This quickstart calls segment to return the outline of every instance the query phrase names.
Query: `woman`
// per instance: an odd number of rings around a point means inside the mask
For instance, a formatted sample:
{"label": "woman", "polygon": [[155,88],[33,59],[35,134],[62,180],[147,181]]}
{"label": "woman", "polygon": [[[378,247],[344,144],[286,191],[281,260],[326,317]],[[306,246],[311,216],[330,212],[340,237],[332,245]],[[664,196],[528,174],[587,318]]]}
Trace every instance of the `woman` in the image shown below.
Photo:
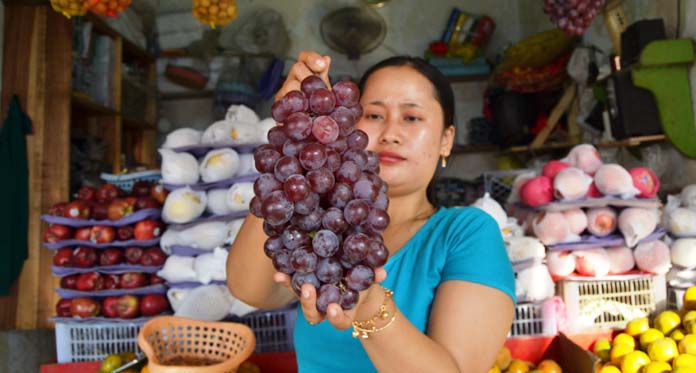
{"label": "woman", "polygon": [[[325,318],[315,309],[316,289],[307,283],[301,288],[301,307],[295,329],[295,346],[300,372],[485,372],[490,368],[508,333],[514,313],[514,278],[497,225],[488,215],[475,208],[438,208],[429,202],[426,192],[439,163],[444,166],[453,144],[453,93],[447,80],[434,68],[420,58],[396,57],[381,62],[366,72],[360,84],[364,115],[356,126],[370,135],[368,149],[380,154],[380,176],[389,185],[391,223],[382,236],[391,256],[385,267],[375,270],[377,283],[361,293],[357,307],[345,312],[336,304],[329,305]],[[289,286],[289,276],[275,271],[270,260],[263,253],[264,234],[261,220],[249,214],[228,256],[228,284],[233,294],[243,301],[260,308],[275,308],[288,303],[295,297]],[[311,74],[317,74],[328,83],[330,58],[303,51],[278,93],[277,98],[292,90],[299,90],[301,81]],[[353,339],[352,332],[367,337]]]}

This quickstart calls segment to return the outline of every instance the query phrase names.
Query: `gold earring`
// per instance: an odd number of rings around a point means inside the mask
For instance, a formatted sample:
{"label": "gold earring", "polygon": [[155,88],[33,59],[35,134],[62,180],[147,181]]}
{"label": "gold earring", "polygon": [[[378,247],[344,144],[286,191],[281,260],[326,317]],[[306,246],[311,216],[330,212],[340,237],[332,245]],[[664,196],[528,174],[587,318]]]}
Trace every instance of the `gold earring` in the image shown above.
{"label": "gold earring", "polygon": [[446,168],[447,164],[447,160],[445,156],[443,155],[441,155],[441,168]]}

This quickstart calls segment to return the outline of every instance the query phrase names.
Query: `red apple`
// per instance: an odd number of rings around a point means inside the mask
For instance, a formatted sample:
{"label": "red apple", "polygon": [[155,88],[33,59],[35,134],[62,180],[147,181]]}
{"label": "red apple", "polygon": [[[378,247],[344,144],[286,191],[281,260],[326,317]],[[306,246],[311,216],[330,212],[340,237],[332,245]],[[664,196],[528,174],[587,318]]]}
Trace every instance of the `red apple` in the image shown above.
{"label": "red apple", "polygon": [[64,217],[65,215],[65,208],[67,204],[68,203],[57,203],[51,207],[49,211],[49,215],[55,216],[59,216]]}
{"label": "red apple", "polygon": [[77,290],[84,291],[98,291],[104,289],[104,280],[101,274],[97,272],[80,273],[76,284]]}
{"label": "red apple", "polygon": [[125,253],[126,261],[130,264],[134,265],[139,264],[141,258],[144,252],[144,251],[141,247],[137,247],[133,246],[131,247],[127,247],[125,251]]}
{"label": "red apple", "polygon": [[129,272],[122,275],[121,276],[120,288],[125,289],[131,289],[143,287],[149,285],[149,280],[148,276],[144,273],[136,272]]}
{"label": "red apple", "polygon": [[151,285],[164,284],[166,283],[166,280],[158,276],[157,274],[153,273],[151,274],[150,275],[150,283]]}
{"label": "red apple", "polygon": [[134,236],[136,240],[148,240],[153,239],[160,236],[161,232],[161,224],[158,220],[148,219],[139,222],[135,225],[135,229]]}
{"label": "red apple", "polygon": [[95,201],[96,199],[96,195],[97,189],[89,186],[82,186],[79,190],[77,194],[77,196],[78,200],[87,201]]}
{"label": "red apple", "polygon": [[70,299],[60,299],[57,303],[55,309],[56,307],[56,315],[59,317],[72,317],[72,311],[71,313],[72,304],[72,300]]}
{"label": "red apple", "polygon": [[140,311],[143,316],[153,316],[159,314],[163,312],[169,308],[169,304],[166,297],[161,294],[147,294],[142,297],[140,301]]}
{"label": "red apple", "polygon": [[629,174],[630,174],[633,180],[633,185],[641,192],[637,197],[646,198],[650,198],[655,196],[659,190],[660,186],[660,182],[658,178],[655,173],[651,170],[647,168],[643,167],[636,167],[629,170]]}
{"label": "red apple", "polygon": [[44,242],[53,243],[71,238],[72,232],[70,228],[63,225],[53,224],[48,227],[44,234]]}
{"label": "red apple", "polygon": [[103,184],[97,189],[96,200],[107,203],[116,198],[124,194],[119,188],[112,184]]}
{"label": "red apple", "polygon": [[102,313],[104,317],[111,318],[116,318],[120,315],[118,314],[119,306],[119,297],[114,296],[110,296],[105,298],[102,302]]}
{"label": "red apple", "polygon": [[135,182],[134,182],[133,186],[131,190],[131,195],[135,197],[143,197],[148,196],[150,195],[150,191],[152,184],[151,182],[143,180],[139,180]]}
{"label": "red apple", "polygon": [[117,229],[117,234],[118,238],[120,241],[124,241],[132,239],[134,235],[134,230],[133,226],[122,226]]}
{"label": "red apple", "polygon": [[87,268],[92,267],[96,265],[98,261],[98,256],[96,250],[93,248],[84,246],[80,246],[75,249],[72,253],[72,264],[76,267],[83,268]]}
{"label": "red apple", "polygon": [[69,248],[62,248],[57,250],[54,254],[52,259],[53,265],[61,267],[70,267],[73,263],[73,249]]}
{"label": "red apple", "polygon": [[100,309],[100,303],[96,300],[89,298],[81,297],[72,299],[71,306],[71,311],[72,315],[84,318],[89,317],[95,317],[99,315]]}
{"label": "red apple", "polygon": [[134,203],[130,203],[127,199],[123,198],[119,198],[114,200],[109,204],[108,211],[108,218],[113,221],[115,221],[125,217],[133,213],[134,211]]}
{"label": "red apple", "polygon": [[110,266],[119,264],[124,261],[124,256],[122,250],[117,248],[109,248],[102,251],[100,255],[99,261],[101,266]]}
{"label": "red apple", "polygon": [[119,297],[118,302],[118,313],[120,318],[128,319],[133,318],[139,316],[139,298],[133,295],[127,294]]}
{"label": "red apple", "polygon": [[75,219],[89,219],[91,215],[91,207],[89,203],[85,201],[77,200],[69,203],[65,206],[65,217]]}
{"label": "red apple", "polygon": [[113,227],[96,225],[91,228],[90,241],[97,243],[109,243],[114,241],[116,232]]}
{"label": "red apple", "polygon": [[79,274],[73,274],[75,275],[70,275],[62,277],[60,281],[60,287],[66,289],[76,289],[77,287],[77,281],[79,277]]}
{"label": "red apple", "polygon": [[164,264],[168,256],[158,247],[151,247],[144,251],[140,261],[140,264],[144,266],[160,266]]}
{"label": "red apple", "polygon": [[156,200],[157,200],[160,205],[163,205],[167,197],[168,193],[168,191],[160,184],[156,185],[153,185],[150,190],[150,196]]}
{"label": "red apple", "polygon": [[73,238],[77,240],[84,241],[89,241],[91,236],[91,227],[81,227],[76,229]]}
{"label": "red apple", "polygon": [[97,220],[104,220],[108,219],[108,205],[104,203],[96,202],[92,204],[92,219]]}
{"label": "red apple", "polygon": [[116,274],[105,274],[104,276],[103,274],[104,282],[104,289],[107,290],[116,289],[120,288],[120,275]]}
{"label": "red apple", "polygon": [[161,205],[153,198],[148,196],[146,197],[141,197],[136,201],[135,208],[136,210],[149,209],[157,209],[161,208]]}

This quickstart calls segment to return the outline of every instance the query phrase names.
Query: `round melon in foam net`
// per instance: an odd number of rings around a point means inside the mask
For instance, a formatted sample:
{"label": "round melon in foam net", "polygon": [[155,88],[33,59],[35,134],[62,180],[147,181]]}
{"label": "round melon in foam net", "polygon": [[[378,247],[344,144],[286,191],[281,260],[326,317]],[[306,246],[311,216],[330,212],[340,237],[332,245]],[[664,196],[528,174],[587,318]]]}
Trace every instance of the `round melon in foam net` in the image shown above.
{"label": "round melon in foam net", "polygon": [[603,164],[599,153],[595,147],[589,144],[581,144],[572,148],[567,157],[560,160],[563,162],[580,169],[586,173],[591,175],[595,173]]}
{"label": "round melon in foam net", "polygon": [[261,120],[258,124],[257,133],[257,141],[259,144],[268,143],[267,135],[269,131],[277,125],[276,121],[271,117]]}
{"label": "round melon in foam net", "polygon": [[553,296],[555,292],[555,286],[548,269],[546,265],[542,264],[538,264],[529,268],[527,268],[517,273],[515,285],[517,298],[522,300],[531,302],[544,300]]}
{"label": "round melon in foam net", "polygon": [[197,224],[179,232],[179,244],[182,245],[205,250],[212,250],[217,247],[223,246],[227,240],[228,232],[228,227],[226,222],[218,221],[213,221]]}
{"label": "round melon in foam net", "polygon": [[201,162],[199,168],[200,175],[203,182],[214,182],[231,178],[236,174],[240,166],[240,159],[238,154],[235,150],[227,148],[210,150]]}
{"label": "round melon in foam net", "polygon": [[162,174],[162,179],[164,183],[177,184],[195,184],[199,179],[199,169],[198,162],[194,156],[188,153],[178,153],[168,149],[160,149],[159,152],[162,158],[161,170]]}
{"label": "round melon in foam net", "polygon": [[248,210],[251,199],[253,199],[255,195],[253,189],[254,183],[250,182],[243,182],[232,185],[228,190],[225,201],[228,209],[234,212]]}
{"label": "round melon in foam net", "polygon": [[588,223],[587,216],[583,210],[579,208],[575,208],[577,209],[572,209],[563,211],[563,215],[568,223],[570,232],[572,234],[579,235],[584,232],[587,227]]}
{"label": "round melon in foam net", "polygon": [[641,193],[633,184],[633,179],[627,170],[618,164],[607,164],[600,167],[594,175],[594,183],[600,193],[607,196],[613,196],[625,199],[632,198]]}
{"label": "round melon in foam net", "polygon": [[573,167],[569,167],[560,171],[553,180],[554,195],[557,199],[562,200],[569,201],[581,199],[587,195],[589,188],[594,179],[578,168]]}
{"label": "round melon in foam net", "polygon": [[165,222],[180,224],[187,223],[201,216],[205,210],[207,201],[206,194],[204,191],[195,191],[187,187],[175,190],[168,195],[162,210],[162,217]]}
{"label": "round melon in foam net", "polygon": [[634,257],[637,265],[641,270],[657,274],[666,274],[671,267],[671,259],[669,247],[663,242],[658,240],[639,244],[634,251]]}
{"label": "round melon in foam net", "polygon": [[206,210],[210,213],[214,215],[226,215],[231,213],[232,211],[227,205],[226,200],[227,196],[228,188],[222,188],[218,189],[212,189],[207,192],[207,203]]}
{"label": "round melon in foam net", "polygon": [[690,208],[696,208],[696,184],[692,184],[684,187],[681,192],[679,197],[680,197],[681,202],[685,207]]}
{"label": "round melon in foam net", "polygon": [[198,145],[201,140],[202,132],[191,128],[181,128],[174,131],[170,132],[167,136],[165,141],[162,147],[168,149],[187,146]]}
{"label": "round melon in foam net", "polygon": [[598,208],[590,208],[587,212],[587,229],[593,236],[600,237],[604,237],[614,232],[617,226],[617,215],[614,209],[607,207],[602,207]]}
{"label": "round melon in foam net", "polygon": [[609,259],[610,266],[609,270],[609,274],[620,274],[625,273],[631,270],[635,267],[635,262],[634,257],[633,250],[625,246],[619,246],[617,247],[611,247],[606,249]]}
{"label": "round melon in foam net", "polygon": [[670,209],[666,209],[665,213],[666,215],[665,219],[666,227],[673,235],[680,237],[696,236],[696,211],[688,208],[681,208]]}
{"label": "round melon in foam net", "polygon": [[610,259],[608,253],[604,248],[594,248],[592,249],[575,251],[576,267],[576,271],[580,274],[586,276],[602,277],[608,274],[610,269]]}
{"label": "round melon in foam net", "polygon": [[256,125],[260,120],[260,119],[254,110],[244,105],[231,105],[226,112],[225,119],[232,122],[236,122],[238,121],[251,123]]}
{"label": "round melon in foam net", "polygon": [[674,241],[670,247],[671,261],[673,264],[683,268],[696,268],[696,238],[682,238]]}
{"label": "round melon in foam net", "polygon": [[547,263],[550,274],[556,277],[565,277],[571,275],[575,270],[576,265],[574,253],[570,251],[549,251],[547,254]]}
{"label": "round melon in foam net", "polygon": [[627,208],[622,210],[618,219],[618,227],[624,237],[627,246],[631,247],[635,245],[641,240],[650,235],[655,229],[659,220],[657,209],[631,208]]}
{"label": "round melon in foam net", "polygon": [[510,262],[519,262],[531,259],[543,259],[545,255],[545,248],[541,242],[537,238],[525,236],[520,237],[512,237],[506,240],[506,248]]}
{"label": "round melon in foam net", "polygon": [[485,212],[489,215],[495,220],[498,225],[499,229],[503,229],[507,224],[507,215],[504,210],[500,205],[495,199],[491,198],[489,193],[485,193],[483,197],[476,200],[471,206],[479,209]]}
{"label": "round melon in foam net", "polygon": [[534,234],[544,245],[553,245],[564,242],[570,242],[579,240],[578,236],[571,233],[569,225],[562,212],[541,212],[533,220],[532,225]]}

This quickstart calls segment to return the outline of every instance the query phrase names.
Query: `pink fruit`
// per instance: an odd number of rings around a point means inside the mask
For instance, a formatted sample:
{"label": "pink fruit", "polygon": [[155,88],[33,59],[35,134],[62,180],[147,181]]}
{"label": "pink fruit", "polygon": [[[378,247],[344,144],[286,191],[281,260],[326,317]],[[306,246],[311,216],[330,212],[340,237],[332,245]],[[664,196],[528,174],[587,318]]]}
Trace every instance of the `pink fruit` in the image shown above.
{"label": "pink fruit", "polygon": [[571,166],[567,163],[559,160],[551,160],[545,164],[542,171],[542,175],[548,177],[552,179],[561,171]]}
{"label": "pink fruit", "polygon": [[639,192],[633,185],[633,179],[626,169],[617,164],[607,164],[600,167],[594,175],[594,182],[598,190],[604,195],[613,196],[617,196],[621,198],[631,198],[637,195]]}
{"label": "pink fruit", "polygon": [[636,167],[629,170],[629,174],[631,175],[633,182],[634,187],[638,189],[640,193],[637,197],[648,198],[652,197],[656,195],[660,187],[660,181],[652,170],[644,167]]}
{"label": "pink fruit", "polygon": [[575,261],[575,257],[571,251],[549,251],[547,254],[547,263],[550,274],[555,277],[565,277],[571,275],[575,270],[576,263]]}
{"label": "pink fruit", "polygon": [[627,246],[632,247],[642,240],[650,235],[655,229],[658,223],[658,213],[656,209],[633,208],[627,208],[622,210],[618,220],[618,227],[624,237]]}
{"label": "pink fruit", "polygon": [[613,209],[606,207],[599,208],[593,208],[588,210],[587,215],[588,224],[587,229],[591,234],[597,237],[603,237],[609,235],[616,229],[617,223],[617,217],[616,213]]}
{"label": "pink fruit", "polygon": [[522,187],[520,191],[520,197],[522,202],[530,206],[535,207],[543,205],[553,201],[553,196],[554,196],[552,180],[548,177],[544,176],[537,176],[526,182]]}
{"label": "pink fruit", "polygon": [[599,153],[595,147],[589,144],[581,144],[572,148],[567,157],[561,160],[561,161],[565,162],[574,167],[576,167],[582,170],[587,174],[592,175],[603,165]]}
{"label": "pink fruit", "polygon": [[574,167],[569,167],[559,172],[553,180],[554,195],[557,199],[564,200],[576,200],[585,197],[593,180],[592,178],[579,169]]}
{"label": "pink fruit", "polygon": [[570,233],[568,223],[561,212],[541,212],[535,218],[532,225],[535,236],[545,245],[554,245],[566,240]]}
{"label": "pink fruit", "polygon": [[582,209],[579,208],[563,211],[564,216],[569,225],[569,229],[571,234],[580,235],[586,229],[588,224],[587,217],[585,213]]}
{"label": "pink fruit", "polygon": [[604,248],[596,248],[592,249],[575,251],[576,265],[576,269],[579,274],[586,276],[602,277],[608,274],[610,266],[609,256],[607,252]]}
{"label": "pink fruit", "polygon": [[634,255],[637,266],[641,270],[657,274],[664,274],[668,272],[671,267],[670,248],[661,241],[658,240],[639,244],[635,249]]}
{"label": "pink fruit", "polygon": [[635,266],[633,251],[629,248],[625,246],[615,247],[607,248],[606,250],[609,257],[609,274],[615,274],[613,275],[621,274],[625,273],[633,269]]}

